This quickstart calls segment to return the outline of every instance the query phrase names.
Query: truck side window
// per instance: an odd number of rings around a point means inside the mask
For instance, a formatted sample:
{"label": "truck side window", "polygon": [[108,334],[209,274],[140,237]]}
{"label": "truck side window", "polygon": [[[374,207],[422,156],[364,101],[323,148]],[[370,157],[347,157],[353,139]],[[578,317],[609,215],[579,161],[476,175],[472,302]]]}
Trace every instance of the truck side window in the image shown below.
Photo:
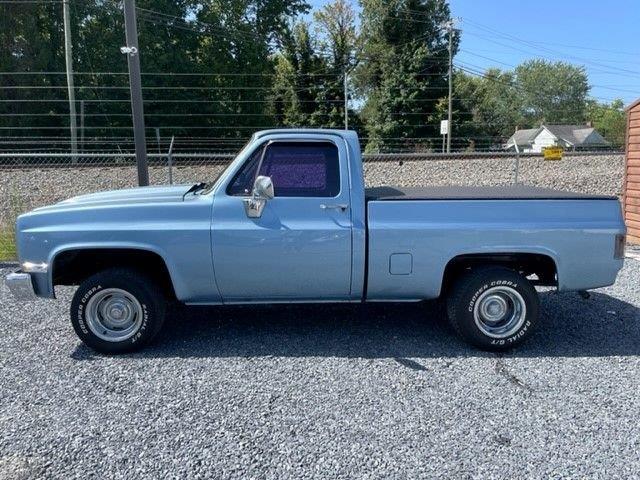
{"label": "truck side window", "polygon": [[338,195],[340,188],[339,156],[337,147],[332,142],[276,142],[268,145],[257,175],[256,170],[260,161],[263,149],[259,148],[248,160],[229,186],[227,193],[231,195],[247,195],[251,193],[254,180],[258,175],[269,176],[272,180],[276,197],[334,197]]}

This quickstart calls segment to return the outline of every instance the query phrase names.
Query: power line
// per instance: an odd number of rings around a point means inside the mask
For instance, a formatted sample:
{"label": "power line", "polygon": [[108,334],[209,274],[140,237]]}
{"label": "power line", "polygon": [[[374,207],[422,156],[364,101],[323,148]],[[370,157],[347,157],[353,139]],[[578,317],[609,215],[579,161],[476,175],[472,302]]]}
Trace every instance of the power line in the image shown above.
{"label": "power line", "polygon": [[194,19],[190,20],[167,14],[153,10],[137,7],[136,10],[143,13],[140,18],[142,20],[149,20],[153,22],[153,20],[173,20],[181,23],[178,25],[169,25],[169,26],[191,30],[197,33],[203,33],[191,27],[192,25],[197,26],[223,33],[229,36],[246,40],[250,39],[255,41],[257,39],[262,41],[265,39],[256,33],[250,32],[229,31],[228,29],[199,20]]}
{"label": "power line", "polygon": [[[216,73],[182,72],[142,72],[141,76],[190,76],[197,77],[201,76],[206,77],[242,77],[246,76],[253,77],[274,77],[279,75],[276,73]],[[50,71],[41,71],[35,72],[31,71],[19,72],[6,72],[0,72],[0,75],[66,75],[66,72]],[[128,72],[74,72],[74,75],[80,75],[103,76],[111,75],[115,76],[119,75],[126,76]],[[327,76],[342,76],[338,73],[307,73],[297,72],[293,75],[302,76],[320,77]]]}
{"label": "power line", "polygon": [[[596,71],[634,78],[638,78],[640,72],[629,71],[606,65],[596,63],[586,60],[578,60],[582,63],[594,65],[601,68],[596,68],[590,67]],[[521,49],[515,46],[500,42],[493,39],[477,33],[465,30],[465,34],[479,37],[489,42],[499,45],[536,57],[546,60],[553,60],[543,56],[539,53]],[[573,57],[569,55],[563,55],[567,58],[579,59],[579,57]],[[535,49],[540,47],[530,46],[525,43],[524,45]],[[563,59],[562,53],[559,57],[554,58],[557,60],[558,58]],[[622,70],[620,71],[614,71],[616,70]]]}
{"label": "power line", "polygon": [[[144,127],[147,129],[153,129],[158,128],[179,130],[179,129],[202,130],[249,129],[258,130],[283,128],[283,125],[267,125],[247,126],[241,125],[235,126],[223,125],[219,126],[185,125],[158,125],[154,126]],[[68,126],[44,126],[42,127],[28,126],[4,127],[3,125],[0,129],[5,130],[66,130]],[[85,129],[102,130],[130,130],[134,127],[126,126],[90,126]],[[419,124],[402,124],[402,127],[415,128],[434,126],[433,127],[440,125],[436,124],[423,123]],[[330,128],[330,126],[317,126],[316,128]],[[295,124],[289,128],[299,128]]]}
{"label": "power line", "polygon": [[[259,116],[272,116],[272,114],[266,113],[149,113],[145,112],[145,117],[227,117],[236,117]],[[24,116],[29,117],[68,117],[68,113],[10,113],[6,114],[0,114],[0,117],[20,117]],[[85,117],[131,117],[130,113],[125,114],[115,113],[90,113],[88,114],[84,114]]]}
{"label": "power line", "polygon": [[[187,72],[141,72],[142,76],[192,77],[259,77],[272,78],[281,76],[277,73],[209,73]],[[34,72],[30,71],[20,72],[11,72],[3,71],[0,75],[10,76],[13,75],[21,76],[30,75],[66,75],[66,72],[43,71]],[[286,74],[289,76],[298,77],[338,77],[342,78],[342,73],[316,73],[295,72]],[[75,76],[81,75],[92,76],[124,76],[129,75],[125,72],[74,72]],[[441,77],[445,74],[439,73],[418,73],[417,76],[432,76]]]}
{"label": "power line", "polygon": [[[465,49],[461,49],[460,51],[471,55],[491,61],[497,63],[516,69],[517,67],[511,64],[503,62],[493,58],[478,54]],[[594,87],[630,93],[637,93],[637,90],[622,89],[606,85],[595,85],[595,84],[590,87]]]}
{"label": "power line", "polygon": [[[486,79],[503,85],[509,87],[513,88],[520,93],[525,94],[527,93],[516,85],[505,82],[500,81],[493,76],[487,74],[485,69],[483,72],[482,67],[464,62],[456,62],[456,66],[461,70],[468,73],[482,77]],[[610,102],[617,99],[612,99],[603,97],[591,96],[591,98],[607,102]]]}
{"label": "power line", "polygon": [[[627,52],[618,50],[614,50],[590,47],[582,45],[570,45],[553,42],[545,42],[537,40],[528,40],[519,38],[507,33],[496,30],[490,27],[468,19],[464,17],[463,21],[489,32],[524,43],[531,44],[532,47],[536,48],[536,45],[548,45],[569,48],[586,50],[603,52],[608,54],[623,55],[638,57],[640,52]],[[430,14],[427,12],[422,12],[415,10],[406,9],[404,11],[428,18]]]}
{"label": "power line", "polygon": [[[466,22],[482,30],[525,45],[544,51],[565,56],[568,58],[573,58],[581,61],[590,62],[598,66],[593,60],[564,53],[557,50],[542,46],[539,44],[545,42],[538,42],[521,38],[511,34],[497,30],[493,28],[471,20],[465,19]],[[627,71],[630,73],[640,74],[640,72],[634,71]],[[609,67],[605,65],[603,66],[607,68],[618,68],[616,67]],[[621,69],[619,70],[625,71],[625,69]],[[558,45],[554,44],[552,45],[556,46]]]}
{"label": "power line", "polygon": [[[220,90],[224,91],[229,90],[240,90],[253,91],[272,90],[271,86],[256,87],[232,86],[209,87],[189,86],[143,86],[142,90],[197,90],[216,91]],[[67,89],[67,86],[43,85],[11,85],[2,87],[3,90],[13,90],[32,89],[36,90],[41,89]],[[72,88],[79,89],[113,90],[129,90],[129,86],[112,86],[90,85],[82,85],[80,86],[75,86]]]}
{"label": "power line", "polygon": [[[238,104],[261,104],[270,103],[274,100],[236,100],[232,99],[212,100],[189,100],[145,99],[144,103],[151,103],[204,104],[227,104],[231,105]],[[67,103],[69,100],[61,99],[0,99],[0,103]],[[84,99],[84,103],[130,103],[130,99]],[[343,103],[343,100],[324,100],[320,102],[313,100],[297,100],[296,103],[311,103],[315,104],[334,103]]]}
{"label": "power line", "polygon": [[482,55],[469,51],[465,49],[460,49],[460,52],[467,53],[471,55],[498,63],[515,69],[517,67],[513,65],[508,63],[502,62],[498,60]]}
{"label": "power line", "polygon": [[[172,27],[180,28],[201,34],[206,32],[193,28],[189,23],[203,26],[207,29],[221,30],[228,35],[233,36],[241,33],[245,35],[251,35],[253,40],[257,39],[263,42],[264,38],[255,33],[249,32],[230,32],[226,29],[198,20],[187,20],[182,18],[147,9],[137,8],[137,10],[153,14],[151,17],[140,16],[141,20],[146,20],[156,24],[156,20],[176,20],[182,24],[176,25],[177,24],[164,25]],[[424,37],[428,36],[429,32],[426,33],[401,44],[393,45],[394,48],[399,48],[419,41]],[[365,59],[370,60],[377,57],[364,57],[358,54],[355,60],[360,61]],[[324,52],[320,49],[315,49],[315,53],[321,52],[333,57],[333,52]],[[441,60],[436,60],[433,62],[441,63]],[[157,18],[152,18],[154,14]],[[246,39],[246,37],[240,39]]]}
{"label": "power line", "polygon": [[[184,117],[187,118],[193,117],[197,118],[218,117],[238,117],[242,118],[251,117],[272,117],[273,115],[267,112],[257,113],[242,113],[145,113],[145,117],[176,118]],[[22,117],[41,118],[68,117],[67,113],[46,112],[42,113],[14,113],[0,114],[0,117]],[[127,118],[131,117],[131,113],[90,113],[83,116],[90,118],[109,118],[113,117],[120,118]],[[399,117],[418,116],[426,118],[435,113],[413,112],[391,112],[385,115],[396,118]],[[455,116],[467,116],[476,117],[481,116],[488,112],[470,112],[458,111]],[[484,122],[473,121],[476,125],[497,125],[494,121],[490,119]],[[585,111],[583,108],[578,110],[562,110],[566,113],[581,113]],[[331,117],[332,113],[323,113],[324,116]],[[471,97],[465,100],[473,100]],[[609,109],[615,109],[612,107],[606,107]]]}
{"label": "power line", "polygon": [[0,4],[60,4],[60,0],[0,0]]}

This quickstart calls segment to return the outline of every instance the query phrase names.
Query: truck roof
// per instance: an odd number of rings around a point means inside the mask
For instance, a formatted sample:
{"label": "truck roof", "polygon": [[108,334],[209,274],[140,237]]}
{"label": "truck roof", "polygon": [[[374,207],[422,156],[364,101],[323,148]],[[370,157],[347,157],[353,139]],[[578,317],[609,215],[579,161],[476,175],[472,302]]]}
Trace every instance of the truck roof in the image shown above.
{"label": "truck roof", "polygon": [[260,130],[253,135],[255,139],[272,134],[293,134],[300,135],[309,134],[334,135],[350,140],[357,140],[358,136],[356,132],[352,130],[334,129],[301,128],[282,128],[278,129]]}

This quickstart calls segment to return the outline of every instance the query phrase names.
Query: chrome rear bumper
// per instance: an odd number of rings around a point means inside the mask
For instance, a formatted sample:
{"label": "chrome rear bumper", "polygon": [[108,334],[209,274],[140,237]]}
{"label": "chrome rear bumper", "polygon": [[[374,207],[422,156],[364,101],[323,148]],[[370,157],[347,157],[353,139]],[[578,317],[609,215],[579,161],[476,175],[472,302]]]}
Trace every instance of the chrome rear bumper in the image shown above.
{"label": "chrome rear bumper", "polygon": [[5,282],[10,291],[16,299],[25,301],[37,299],[34,288],[31,276],[30,274],[19,271],[8,274],[5,278]]}

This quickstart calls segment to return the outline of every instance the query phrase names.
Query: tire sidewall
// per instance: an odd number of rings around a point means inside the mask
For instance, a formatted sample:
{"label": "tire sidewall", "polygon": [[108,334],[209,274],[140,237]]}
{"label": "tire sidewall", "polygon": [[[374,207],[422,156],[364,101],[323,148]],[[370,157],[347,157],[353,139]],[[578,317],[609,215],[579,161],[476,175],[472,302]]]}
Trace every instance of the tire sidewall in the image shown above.
{"label": "tire sidewall", "polygon": [[[531,334],[538,316],[538,298],[536,290],[526,278],[515,272],[504,269],[486,270],[486,276],[478,276],[469,282],[458,298],[460,303],[457,307],[455,320],[458,324],[463,335],[468,341],[481,348],[493,350],[504,350],[509,349],[521,343]],[[474,315],[474,310],[477,302],[484,292],[496,286],[502,286],[511,288],[519,293],[524,300],[526,307],[525,319],[520,328],[508,337],[502,338],[494,338],[484,333],[476,323]]]}
{"label": "tire sidewall", "polygon": [[[137,281],[133,279],[125,281],[121,278],[116,278],[107,272],[91,277],[80,285],[74,296],[71,307],[71,319],[75,332],[85,344],[99,351],[106,353],[112,353],[136,350],[149,341],[155,334],[153,324],[156,319],[157,313],[156,302],[146,290],[143,285],[139,285]],[[106,288],[118,288],[126,291],[137,299],[142,308],[143,320],[141,325],[134,335],[127,339],[119,342],[111,342],[101,339],[92,332],[87,323],[86,314],[86,308],[89,301],[98,293]]]}

